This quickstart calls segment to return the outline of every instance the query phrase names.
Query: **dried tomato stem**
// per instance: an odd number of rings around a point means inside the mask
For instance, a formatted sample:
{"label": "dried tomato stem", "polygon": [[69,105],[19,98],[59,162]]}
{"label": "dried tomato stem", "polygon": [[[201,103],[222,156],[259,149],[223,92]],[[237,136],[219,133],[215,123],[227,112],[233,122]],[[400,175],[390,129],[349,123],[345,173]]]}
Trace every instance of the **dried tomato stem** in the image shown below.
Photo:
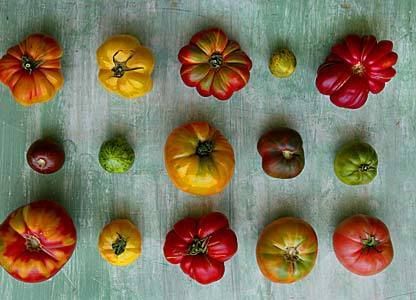
{"label": "dried tomato stem", "polygon": [[114,252],[114,254],[118,256],[118,255],[122,254],[125,250],[127,245],[127,238],[123,237],[121,234],[117,233],[118,237],[117,238],[112,244],[112,248]]}
{"label": "dried tomato stem", "polygon": [[212,141],[200,141],[197,146],[196,150],[196,154],[201,157],[206,156],[207,156],[213,151],[214,147],[214,145]]}
{"label": "dried tomato stem", "polygon": [[288,150],[283,150],[282,153],[284,158],[288,160],[292,158],[294,154],[294,153]]}
{"label": "dried tomato stem", "polygon": [[209,63],[212,68],[220,68],[223,63],[223,56],[219,53],[213,53],[209,59]]}
{"label": "dried tomato stem", "polygon": [[142,67],[129,68],[127,65],[128,61],[134,56],[134,52],[132,51],[130,51],[131,53],[129,57],[124,61],[118,61],[116,58],[116,57],[122,50],[118,50],[113,56],[112,60],[113,58],[114,67],[112,68],[113,76],[114,77],[120,78],[123,77],[125,72],[137,70],[142,69],[144,68]]}
{"label": "dried tomato stem", "polygon": [[23,69],[29,73],[32,73],[41,63],[41,62],[33,60],[33,59],[26,55],[23,55],[22,58],[22,62],[21,64]]}

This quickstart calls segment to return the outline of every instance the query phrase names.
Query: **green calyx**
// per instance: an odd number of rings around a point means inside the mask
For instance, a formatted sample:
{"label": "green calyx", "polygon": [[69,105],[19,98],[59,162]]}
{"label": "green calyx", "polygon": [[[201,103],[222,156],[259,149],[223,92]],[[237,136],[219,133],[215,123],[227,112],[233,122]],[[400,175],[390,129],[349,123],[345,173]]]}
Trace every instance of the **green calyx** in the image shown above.
{"label": "green calyx", "polygon": [[208,236],[207,238],[201,239],[195,238],[190,246],[188,250],[188,255],[195,255],[202,254],[206,254],[208,250],[207,251],[208,243]]}
{"label": "green calyx", "polygon": [[127,239],[121,235],[122,234],[117,233],[118,237],[117,238],[112,244],[112,248],[114,252],[117,256],[121,254],[125,251],[127,244]]}
{"label": "green calyx", "polygon": [[377,247],[380,243],[376,238],[374,235],[369,235],[367,239],[363,239],[362,242],[364,246],[364,248],[373,248]]}
{"label": "green calyx", "polygon": [[214,149],[214,143],[211,141],[204,141],[202,142],[200,141],[197,146],[196,150],[196,154],[200,157],[202,157],[210,155]]}
{"label": "green calyx", "polygon": [[135,155],[134,151],[125,139],[120,137],[104,142],[100,148],[99,157],[99,162],[102,167],[108,172],[113,173],[123,173],[127,171],[131,168],[133,164],[135,159]]}

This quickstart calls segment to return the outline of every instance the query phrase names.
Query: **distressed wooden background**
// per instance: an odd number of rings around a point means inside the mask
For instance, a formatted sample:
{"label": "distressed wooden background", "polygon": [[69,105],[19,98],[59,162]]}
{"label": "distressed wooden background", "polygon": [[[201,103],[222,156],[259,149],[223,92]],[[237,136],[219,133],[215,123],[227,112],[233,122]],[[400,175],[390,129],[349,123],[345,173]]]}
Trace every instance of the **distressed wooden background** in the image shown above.
{"label": "distressed wooden background", "polygon": [[[14,281],[4,271],[0,271],[0,299],[86,299],[336,299],[383,299],[406,300],[416,299],[415,233],[416,221],[415,147],[416,7],[414,0],[377,1],[349,0],[269,0],[206,0],[77,1],[73,0],[0,0],[0,53],[32,32],[43,32],[58,38],[64,49],[63,67],[66,81],[63,89],[53,102],[25,109],[14,102],[5,87],[0,87],[0,185],[0,220],[17,207],[36,199],[51,198],[63,204],[74,218],[80,236],[74,257],[53,280],[33,286]],[[328,53],[330,46],[348,33],[373,34],[380,39],[392,39],[399,57],[398,73],[380,96],[371,96],[366,106],[358,111],[339,110],[316,91],[314,84],[316,69]],[[221,195],[202,198],[187,195],[174,188],[165,173],[162,149],[168,133],[178,125],[193,120],[206,120],[217,126],[230,140],[236,152],[236,172],[231,184]],[[188,215],[198,215],[213,210],[218,210],[228,215],[239,239],[239,252],[226,266],[225,276],[220,282],[204,287],[185,277],[179,268],[165,262],[161,249],[166,233],[177,220]],[[254,64],[248,86],[226,103],[199,97],[195,90],[185,87],[179,76],[178,51],[197,30],[219,25],[250,55]],[[303,281],[290,285],[272,284],[263,278],[256,265],[255,244],[262,228],[277,217],[286,215],[302,217],[313,225],[319,237],[319,257],[313,272]],[[154,74],[154,91],[147,96],[131,103],[106,93],[99,85],[96,76],[95,50],[108,36],[118,33],[133,34],[154,51],[157,63]],[[390,227],[396,257],[388,270],[372,278],[361,278],[347,272],[337,261],[332,250],[331,237],[336,224],[345,217],[358,212],[368,213],[380,217]],[[264,131],[278,125],[287,125],[300,132],[305,142],[306,166],[300,177],[289,181],[274,180],[263,174],[256,148],[257,140]],[[98,234],[104,224],[115,217],[128,217],[139,226],[144,238],[143,254],[138,262],[128,268],[114,268],[100,259],[96,246]],[[333,174],[332,163],[336,149],[350,139],[360,139],[372,144],[378,152],[380,161],[379,176],[371,185],[360,187],[349,187],[340,183]],[[44,136],[53,136],[64,143],[68,158],[63,170],[51,176],[40,176],[31,171],[25,161],[25,151],[34,140]],[[118,133],[125,134],[134,146],[137,156],[133,169],[126,175],[106,175],[97,162],[98,149],[104,140]],[[287,46],[297,54],[298,69],[290,79],[278,80],[270,76],[267,66],[269,55],[277,46]]]}

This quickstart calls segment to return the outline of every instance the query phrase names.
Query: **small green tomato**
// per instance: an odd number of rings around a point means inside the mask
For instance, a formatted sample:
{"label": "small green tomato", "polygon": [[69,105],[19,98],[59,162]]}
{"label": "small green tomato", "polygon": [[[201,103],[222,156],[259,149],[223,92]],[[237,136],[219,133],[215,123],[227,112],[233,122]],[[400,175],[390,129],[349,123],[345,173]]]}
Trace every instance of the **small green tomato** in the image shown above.
{"label": "small green tomato", "polygon": [[100,149],[99,156],[99,162],[103,169],[111,173],[123,173],[129,170],[133,164],[135,159],[135,155],[134,151],[125,139],[121,137],[117,137],[104,143],[103,143]]}
{"label": "small green tomato", "polygon": [[296,68],[296,58],[292,51],[285,49],[278,49],[272,56],[269,63],[269,67],[270,71],[275,77],[280,78],[284,78],[288,77],[292,75]]}

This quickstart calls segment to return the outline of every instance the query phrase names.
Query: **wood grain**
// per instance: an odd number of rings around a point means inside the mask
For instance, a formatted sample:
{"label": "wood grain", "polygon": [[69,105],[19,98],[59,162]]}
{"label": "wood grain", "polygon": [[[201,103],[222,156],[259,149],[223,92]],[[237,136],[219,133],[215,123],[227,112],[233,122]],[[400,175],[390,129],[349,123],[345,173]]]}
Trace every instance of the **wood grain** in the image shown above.
{"label": "wood grain", "polygon": [[[202,299],[382,299],[407,300],[416,299],[416,267],[414,261],[416,216],[415,154],[416,140],[415,130],[416,22],[416,2],[411,0],[319,0],[242,0],[238,1],[216,0],[199,1],[191,0],[82,1],[68,0],[0,0],[0,53],[32,32],[43,32],[58,38],[66,52],[63,61],[65,86],[54,101],[27,109],[14,104],[6,88],[0,87],[0,183],[1,219],[18,206],[36,199],[49,198],[62,203],[74,218],[79,234],[77,249],[72,259],[53,280],[37,285],[26,285],[13,280],[4,271],[0,272],[0,299]],[[316,69],[328,53],[331,45],[348,33],[373,34],[380,39],[392,39],[399,57],[398,73],[380,96],[371,96],[366,107],[354,112],[338,109],[316,91],[314,84]],[[236,171],[232,182],[223,194],[212,197],[192,197],[174,189],[164,170],[162,149],[168,133],[176,126],[192,120],[208,120],[230,139],[236,153]],[[184,276],[178,267],[170,265],[165,261],[161,250],[166,233],[177,220],[190,214],[197,215],[216,209],[228,215],[239,239],[239,253],[227,264],[224,280],[204,288]],[[178,51],[197,30],[220,25],[250,55],[254,64],[249,86],[225,103],[199,97],[195,91],[184,86],[179,76]],[[255,247],[258,235],[264,226],[276,218],[285,215],[299,216],[311,223],[318,234],[320,250],[316,267],[307,279],[292,285],[277,285],[266,281],[259,272],[255,259]],[[136,101],[128,102],[106,93],[98,84],[96,76],[95,50],[109,35],[128,32],[139,37],[143,44],[153,49],[157,62],[154,74],[154,89],[151,94]],[[331,237],[336,224],[345,217],[358,212],[368,213],[382,218],[390,228],[395,249],[395,258],[390,268],[381,274],[370,278],[361,278],[348,273],[337,261],[332,250]],[[282,181],[269,178],[261,170],[260,158],[256,151],[257,140],[265,130],[283,124],[295,129],[302,135],[305,144],[306,168],[296,180]],[[114,217],[128,217],[140,227],[144,240],[142,259],[128,268],[115,268],[102,261],[96,248],[99,229]],[[348,187],[339,182],[333,174],[332,163],[336,149],[346,140],[361,139],[374,145],[380,160],[379,176],[370,186]],[[51,176],[40,176],[33,173],[25,163],[25,151],[34,140],[45,135],[53,136],[64,143],[68,158],[63,170]],[[99,167],[97,156],[101,142],[117,133],[125,134],[134,146],[137,160],[132,170],[126,175],[108,175]],[[298,69],[290,79],[278,80],[270,75],[266,65],[271,52],[278,46],[290,47],[298,58]]]}

